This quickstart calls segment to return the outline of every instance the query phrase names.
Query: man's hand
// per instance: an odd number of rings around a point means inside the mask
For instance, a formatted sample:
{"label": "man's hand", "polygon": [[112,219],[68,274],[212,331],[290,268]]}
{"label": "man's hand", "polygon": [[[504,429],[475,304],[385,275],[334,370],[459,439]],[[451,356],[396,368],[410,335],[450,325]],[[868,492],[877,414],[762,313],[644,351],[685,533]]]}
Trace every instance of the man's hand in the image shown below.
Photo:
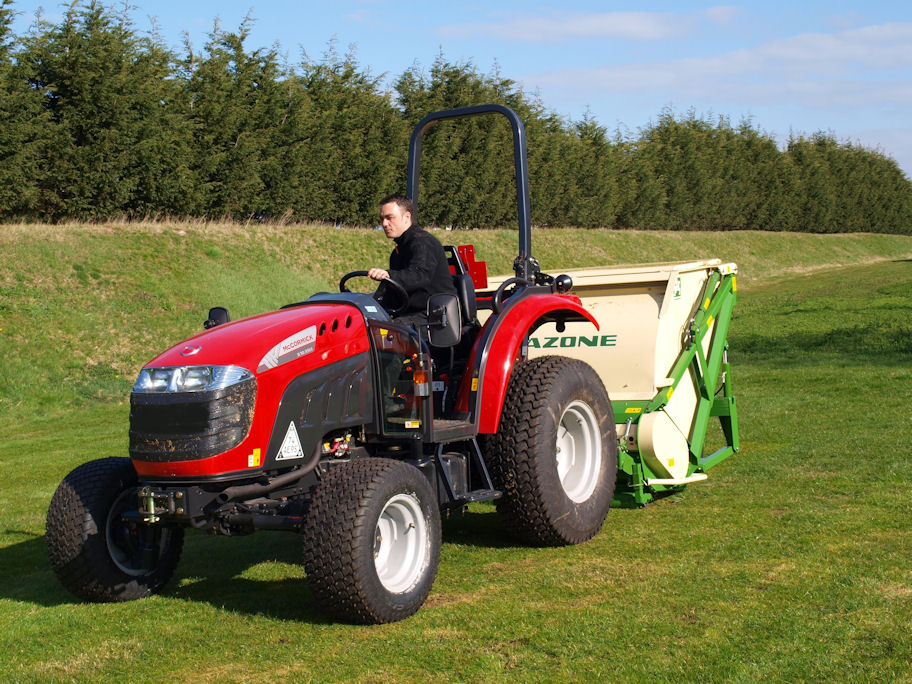
{"label": "man's hand", "polygon": [[377,281],[381,281],[389,278],[389,274],[387,270],[379,268],[372,268],[368,270],[368,277],[372,279]]}

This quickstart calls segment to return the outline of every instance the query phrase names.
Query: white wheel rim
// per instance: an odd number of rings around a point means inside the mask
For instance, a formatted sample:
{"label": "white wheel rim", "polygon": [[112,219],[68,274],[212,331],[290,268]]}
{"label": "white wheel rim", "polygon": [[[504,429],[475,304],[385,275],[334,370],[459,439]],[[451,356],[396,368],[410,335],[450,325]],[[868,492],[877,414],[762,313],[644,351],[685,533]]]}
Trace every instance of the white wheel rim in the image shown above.
{"label": "white wheel rim", "polygon": [[592,409],[582,401],[573,401],[565,409],[558,424],[556,446],[556,459],[558,475],[562,486],[569,499],[577,503],[581,503],[589,499],[595,490],[599,478],[602,456],[601,436],[598,422]]}
{"label": "white wheel rim", "polygon": [[403,593],[414,587],[421,577],[427,565],[429,556],[429,545],[428,530],[420,502],[414,494],[399,494],[389,499],[381,513],[376,526],[374,545],[374,562],[378,577],[384,588],[393,593]]}

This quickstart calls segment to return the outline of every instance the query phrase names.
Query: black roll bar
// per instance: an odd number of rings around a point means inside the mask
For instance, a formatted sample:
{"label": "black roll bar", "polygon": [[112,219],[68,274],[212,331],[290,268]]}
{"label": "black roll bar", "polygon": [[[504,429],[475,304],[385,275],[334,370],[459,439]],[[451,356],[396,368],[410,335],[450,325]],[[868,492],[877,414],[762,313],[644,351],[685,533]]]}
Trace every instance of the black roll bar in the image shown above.
{"label": "black roll bar", "polygon": [[409,148],[406,195],[418,206],[418,192],[422,143],[424,135],[429,128],[439,120],[488,113],[499,113],[506,117],[510,123],[513,135],[515,178],[519,229],[519,253],[513,265],[517,276],[530,282],[534,281],[539,272],[538,262],[531,255],[531,244],[530,199],[525,131],[522,122],[516,112],[508,107],[497,104],[487,104],[439,111],[428,114],[416,125],[412,133]]}

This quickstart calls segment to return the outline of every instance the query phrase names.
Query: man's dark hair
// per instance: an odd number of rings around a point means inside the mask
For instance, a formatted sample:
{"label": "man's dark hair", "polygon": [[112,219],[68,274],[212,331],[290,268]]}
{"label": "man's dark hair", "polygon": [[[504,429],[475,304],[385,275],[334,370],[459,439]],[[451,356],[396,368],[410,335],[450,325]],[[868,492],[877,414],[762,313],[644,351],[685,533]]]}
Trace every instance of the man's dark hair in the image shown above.
{"label": "man's dark hair", "polygon": [[381,200],[379,206],[381,207],[389,203],[394,203],[398,205],[401,211],[410,213],[411,215],[413,224],[417,223],[417,212],[414,204],[407,196],[400,194],[392,194]]}

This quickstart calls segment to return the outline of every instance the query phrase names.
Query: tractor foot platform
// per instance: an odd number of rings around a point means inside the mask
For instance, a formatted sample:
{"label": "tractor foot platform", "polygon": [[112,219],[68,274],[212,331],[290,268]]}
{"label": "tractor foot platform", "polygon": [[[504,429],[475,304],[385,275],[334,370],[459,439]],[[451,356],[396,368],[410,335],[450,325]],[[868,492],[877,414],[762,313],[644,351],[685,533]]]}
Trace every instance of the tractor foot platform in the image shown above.
{"label": "tractor foot platform", "polygon": [[452,420],[442,419],[434,419],[432,429],[432,441],[438,444],[443,444],[471,439],[476,436],[476,428],[474,424],[469,421]]}
{"label": "tractor foot platform", "polygon": [[495,489],[477,489],[456,498],[461,503],[466,503],[486,501],[498,499],[502,496],[502,492]]}

